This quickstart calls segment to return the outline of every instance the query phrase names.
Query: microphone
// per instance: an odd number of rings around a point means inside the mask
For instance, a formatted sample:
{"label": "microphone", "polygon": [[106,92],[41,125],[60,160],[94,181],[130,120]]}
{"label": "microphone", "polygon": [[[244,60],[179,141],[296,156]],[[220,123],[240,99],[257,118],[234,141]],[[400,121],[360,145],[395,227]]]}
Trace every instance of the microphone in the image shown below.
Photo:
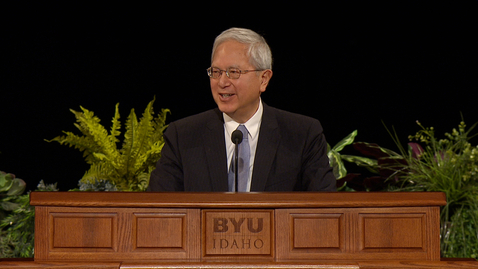
{"label": "microphone", "polygon": [[243,139],[243,133],[239,130],[234,130],[232,133],[231,138],[232,142],[237,145],[241,143]]}
{"label": "microphone", "polygon": [[235,192],[238,192],[238,145],[242,142],[243,138],[243,133],[239,130],[235,130],[232,132],[231,139],[232,141],[235,145],[234,163],[235,181]]}

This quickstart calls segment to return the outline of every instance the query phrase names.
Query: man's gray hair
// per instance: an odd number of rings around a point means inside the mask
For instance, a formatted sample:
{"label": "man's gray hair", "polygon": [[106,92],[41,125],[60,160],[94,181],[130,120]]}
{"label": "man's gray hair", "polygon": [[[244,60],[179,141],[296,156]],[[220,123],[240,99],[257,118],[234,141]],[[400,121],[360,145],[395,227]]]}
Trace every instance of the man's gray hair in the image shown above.
{"label": "man's gray hair", "polygon": [[234,40],[241,43],[245,44],[249,46],[248,50],[247,55],[250,59],[250,63],[257,69],[262,70],[268,69],[272,69],[272,54],[270,48],[265,40],[262,36],[251,30],[242,28],[231,28],[226,30],[216,37],[214,43],[212,52],[211,61],[212,62],[215,52],[218,46],[224,42],[230,40]]}

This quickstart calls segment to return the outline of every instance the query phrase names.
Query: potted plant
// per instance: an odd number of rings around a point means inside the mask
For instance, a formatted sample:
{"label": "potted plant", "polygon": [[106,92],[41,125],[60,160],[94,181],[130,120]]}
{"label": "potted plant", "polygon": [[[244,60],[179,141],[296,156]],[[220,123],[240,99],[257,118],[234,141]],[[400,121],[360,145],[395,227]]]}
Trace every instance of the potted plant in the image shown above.
{"label": "potted plant", "polygon": [[405,162],[401,162],[396,170],[396,174],[400,180],[398,191],[428,191],[445,192],[447,199],[447,205],[441,210],[441,251],[443,257],[469,257],[476,258],[478,251],[478,146],[473,146],[469,140],[476,135],[470,135],[476,124],[467,129],[463,120],[457,128],[453,129],[451,133],[445,133],[444,137],[440,139],[435,136],[435,131],[433,127],[424,127],[421,123],[417,122],[421,129],[414,135],[408,138],[414,142],[410,143],[407,150],[400,146],[396,135],[392,136],[399,147]]}
{"label": "potted plant", "polygon": [[122,147],[118,149],[119,138],[121,134],[121,126],[119,110],[119,105],[117,103],[110,132],[100,124],[100,120],[93,112],[81,107],[81,111],[71,110],[77,121],[74,125],[80,130],[82,136],[69,132],[64,132],[65,135],[57,137],[47,142],[55,141],[61,144],[76,148],[83,152],[86,162],[91,166],[79,182],[79,190],[88,191],[102,190],[111,191],[145,191],[149,183],[150,175],[160,157],[161,151],[164,144],[163,132],[167,126],[165,123],[168,109],[163,109],[155,117],[153,109],[154,98],[147,106],[139,121],[133,109],[132,109],[125,123],[125,132]]}

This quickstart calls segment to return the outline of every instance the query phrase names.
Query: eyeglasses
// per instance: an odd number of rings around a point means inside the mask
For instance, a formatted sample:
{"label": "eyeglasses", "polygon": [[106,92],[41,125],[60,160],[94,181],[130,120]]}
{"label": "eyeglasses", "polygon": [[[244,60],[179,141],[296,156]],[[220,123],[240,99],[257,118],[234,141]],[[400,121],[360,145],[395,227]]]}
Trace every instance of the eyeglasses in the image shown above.
{"label": "eyeglasses", "polygon": [[208,77],[209,75],[210,78],[217,79],[221,77],[223,72],[225,72],[228,78],[233,79],[237,79],[242,75],[240,74],[245,74],[249,72],[256,71],[264,71],[262,70],[241,70],[237,68],[227,68],[226,70],[222,70],[218,68],[212,67],[211,67],[207,69]]}

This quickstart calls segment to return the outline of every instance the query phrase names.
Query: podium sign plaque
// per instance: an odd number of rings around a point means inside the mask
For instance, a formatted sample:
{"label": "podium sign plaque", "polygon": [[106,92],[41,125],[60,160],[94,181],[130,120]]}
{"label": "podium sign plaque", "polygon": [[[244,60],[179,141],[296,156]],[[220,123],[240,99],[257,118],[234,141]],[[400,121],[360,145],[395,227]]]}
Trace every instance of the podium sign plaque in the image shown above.
{"label": "podium sign plaque", "polygon": [[273,210],[268,210],[203,210],[204,228],[205,252],[204,257],[218,257],[223,258],[224,255],[240,255],[240,257],[245,259],[258,256],[272,257],[273,235]]}

